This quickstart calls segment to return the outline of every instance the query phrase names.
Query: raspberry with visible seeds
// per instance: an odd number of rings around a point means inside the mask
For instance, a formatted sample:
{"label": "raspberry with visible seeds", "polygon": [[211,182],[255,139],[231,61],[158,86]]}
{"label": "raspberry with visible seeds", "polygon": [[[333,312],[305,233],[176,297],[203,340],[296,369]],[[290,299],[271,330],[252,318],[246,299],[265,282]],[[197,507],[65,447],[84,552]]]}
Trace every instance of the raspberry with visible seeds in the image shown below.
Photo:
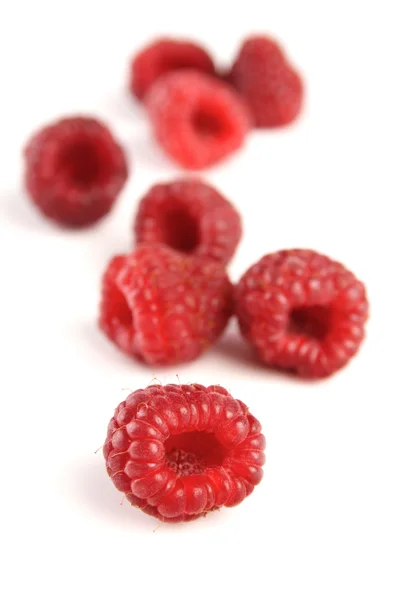
{"label": "raspberry with visible seeds", "polygon": [[243,403],[235,399],[221,386],[186,385],[154,385],[132,393],[117,408],[109,424],[106,441],[103,450],[108,474],[119,491],[123,492],[132,505],[163,521],[170,522],[188,521],[199,517],[222,506],[232,507],[242,502],[262,479],[265,456],[265,439],[261,432],[261,425],[250,413]]}
{"label": "raspberry with visible seeds", "polygon": [[155,41],[151,44],[140,51],[133,60],[130,72],[130,90],[138,99],[143,99],[147,92],[158,78],[168,72],[185,69],[190,69],[214,75],[216,70],[214,64],[208,53],[198,45],[188,41],[163,38]]}
{"label": "raspberry with visible seeds", "polygon": [[105,216],[110,210],[126,181],[128,174],[127,162],[123,150],[105,125],[91,117],[79,117],[65,118],[47,126],[34,135],[26,146],[25,153],[25,183],[32,200],[43,214],[63,225],[71,227],[81,227],[93,224]]}
{"label": "raspberry with visible seeds", "polygon": [[255,348],[260,357],[266,364],[280,368],[291,370],[302,376],[318,378],[330,375],[344,366],[358,350],[364,336],[364,326],[368,316],[368,304],[364,285],[341,264],[311,250],[285,250],[265,256],[245,273],[237,286],[235,294],[236,312],[243,335]]}
{"label": "raspberry with visible seeds", "polygon": [[222,265],[215,261],[184,255],[160,244],[143,244],[130,254],[113,258],[104,274],[99,325],[106,335],[127,354],[140,358],[148,364],[164,365],[193,360],[214,343],[224,330],[232,313],[232,302],[233,289]]}
{"label": "raspberry with visible seeds", "polygon": [[146,98],[146,103],[155,134],[164,151],[185,168],[198,169],[208,167],[221,160],[242,146],[250,127],[250,117],[244,104],[234,90],[224,83],[202,73],[191,71],[171,73],[162,77],[153,85]]}
{"label": "raspberry with visible seeds", "polygon": [[183,179],[172,182],[153,186],[140,202],[139,208],[135,221],[136,242],[159,242],[184,253],[217,260],[225,264],[229,262],[235,251],[241,237],[241,221],[240,216],[231,203],[212,187],[199,180],[193,179]]}
{"label": "raspberry with visible seeds", "polygon": [[266,37],[256,36],[248,39],[244,42],[234,63],[228,79],[247,102],[252,112],[256,127],[274,127],[289,124],[297,117],[301,109],[303,98],[303,86],[301,78],[289,64],[280,47],[272,40]]}

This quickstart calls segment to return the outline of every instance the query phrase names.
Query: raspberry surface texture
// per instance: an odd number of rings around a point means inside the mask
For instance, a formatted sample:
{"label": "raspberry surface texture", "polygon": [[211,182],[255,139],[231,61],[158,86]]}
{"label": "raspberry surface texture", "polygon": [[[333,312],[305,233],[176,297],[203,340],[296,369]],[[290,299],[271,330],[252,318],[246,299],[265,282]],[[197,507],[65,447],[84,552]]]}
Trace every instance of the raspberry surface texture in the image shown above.
{"label": "raspberry surface texture", "polygon": [[213,75],[215,74],[215,67],[213,61],[207,52],[203,48],[196,44],[185,40],[178,40],[163,38],[155,41],[140,51],[135,57],[132,62],[130,72],[130,90],[136,97],[142,100],[155,81],[161,76],[169,72],[186,69],[190,69],[195,70]]}
{"label": "raspberry surface texture", "polygon": [[163,76],[153,85],[146,98],[146,102],[155,135],[165,152],[184,168],[201,169],[215,164],[241,147],[250,128],[250,119],[248,111],[238,94],[228,85],[207,75],[192,71],[170,73]]}
{"label": "raspberry surface texture", "polygon": [[104,333],[125,353],[141,359],[148,364],[166,365],[193,360],[215,342],[225,329],[233,309],[233,288],[221,264],[215,261],[185,255],[160,244],[143,244],[129,255],[113,257],[103,277],[99,324]]}
{"label": "raspberry surface texture", "polygon": [[135,233],[137,242],[158,242],[184,253],[217,260],[225,264],[229,262],[235,251],[241,237],[242,230],[240,216],[231,203],[212,187],[197,179],[182,179],[171,182],[153,186],[141,201],[135,221]]}
{"label": "raspberry surface texture", "polygon": [[304,377],[318,378],[330,375],[345,365],[356,354],[364,337],[364,328],[368,315],[368,304],[364,285],[342,265],[325,256],[311,250],[284,250],[264,257],[245,273],[236,288],[235,297],[236,312],[243,335],[255,348],[262,361],[271,366],[290,370]]}
{"label": "raspberry surface texture", "polygon": [[30,197],[43,214],[62,225],[72,227],[83,227],[94,223],[102,218],[109,212],[126,181],[128,174],[127,162],[122,148],[105,125],[94,118],[80,116],[62,119],[45,127],[34,135],[25,147],[25,184]]}
{"label": "raspberry surface texture", "polygon": [[150,515],[167,522],[188,521],[204,515],[222,506],[231,507],[241,503],[261,480],[263,473],[265,439],[261,432],[261,425],[250,413],[243,403],[235,399],[221,386],[204,387],[198,384],[185,385],[153,385],[132,393],[117,408],[109,424],[106,441],[103,449],[107,471],[117,489],[123,493],[132,505]]}
{"label": "raspberry surface texture", "polygon": [[281,49],[276,42],[266,37],[258,36],[248,39],[244,42],[234,63],[228,79],[247,102],[251,110],[256,126],[262,128],[282,126],[293,122],[300,112],[302,106],[304,93],[302,80],[298,74],[288,62]]}

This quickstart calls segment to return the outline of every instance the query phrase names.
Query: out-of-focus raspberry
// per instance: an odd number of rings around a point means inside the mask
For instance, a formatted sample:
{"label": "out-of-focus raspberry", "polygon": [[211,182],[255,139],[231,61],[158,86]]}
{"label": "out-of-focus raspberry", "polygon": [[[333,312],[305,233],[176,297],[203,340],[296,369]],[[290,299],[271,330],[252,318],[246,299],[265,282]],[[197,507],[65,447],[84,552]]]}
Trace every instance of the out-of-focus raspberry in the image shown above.
{"label": "out-of-focus raspberry", "polygon": [[134,58],[131,65],[130,76],[130,88],[132,93],[139,99],[143,99],[147,92],[158,78],[168,72],[185,69],[191,69],[214,75],[215,71],[214,63],[209,55],[203,48],[196,44],[188,41],[163,38],[155,41],[141,50]]}
{"label": "out-of-focus raspberry", "polygon": [[81,116],[65,118],[43,128],[32,137],[25,148],[25,184],[32,200],[45,216],[63,225],[71,227],[82,227],[95,223],[109,212],[126,181],[128,174],[127,162],[123,150],[105,125],[96,119]]}
{"label": "out-of-focus raspberry", "polygon": [[146,103],[156,138],[166,153],[183,167],[191,169],[200,169],[211,166],[240,148],[243,144],[250,127],[250,118],[247,108],[231,86],[204,74],[194,71],[172,72],[162,77],[153,85],[146,98]]}
{"label": "out-of-focus raspberry", "polygon": [[301,110],[304,92],[302,80],[298,74],[288,62],[282,50],[276,42],[266,37],[256,36],[248,39],[244,42],[234,63],[230,74],[227,79],[245,99],[252,113],[256,127],[275,127],[288,124],[296,118]]}
{"label": "out-of-focus raspberry", "polygon": [[240,239],[242,230],[240,216],[231,203],[215,189],[209,185],[197,179],[181,179],[168,183],[160,184],[153,186],[140,202],[135,222],[136,241],[140,243],[145,242],[157,242],[165,244],[176,250],[192,255],[214,259],[226,264],[232,258]]}

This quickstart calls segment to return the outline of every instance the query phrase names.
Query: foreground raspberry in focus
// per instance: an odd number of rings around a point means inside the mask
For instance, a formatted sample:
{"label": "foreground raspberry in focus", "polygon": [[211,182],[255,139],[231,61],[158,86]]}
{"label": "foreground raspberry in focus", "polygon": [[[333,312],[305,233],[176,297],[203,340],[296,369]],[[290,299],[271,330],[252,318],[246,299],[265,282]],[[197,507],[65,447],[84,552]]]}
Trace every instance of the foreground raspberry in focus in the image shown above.
{"label": "foreground raspberry in focus", "polygon": [[211,75],[215,75],[215,68],[212,60],[208,53],[198,45],[188,41],[163,38],[155,41],[151,44],[140,51],[135,57],[131,65],[130,78],[130,88],[132,93],[139,99],[143,99],[149,89],[158,78],[168,72],[185,69],[192,69],[207,73]]}
{"label": "foreground raspberry in focus", "polygon": [[274,127],[288,124],[294,120],[300,112],[303,100],[303,85],[301,79],[297,73],[288,63],[280,47],[272,40],[266,37],[258,36],[247,39],[244,43],[234,63],[228,79],[248,103],[257,127]]}
{"label": "foreground raspberry in focus", "polygon": [[193,360],[217,340],[225,328],[232,313],[232,286],[221,264],[207,259],[187,256],[162,245],[143,244],[130,254],[113,258],[104,274],[100,312],[100,327],[109,338],[127,354],[137,357],[150,364],[166,365]]}
{"label": "foreground raspberry in focus", "polygon": [[31,198],[43,214],[63,225],[73,227],[83,227],[94,223],[106,215],[110,210],[126,181],[128,174],[127,164],[123,150],[105,125],[92,118],[79,116],[62,119],[47,126],[34,135],[25,148],[25,184]]}
{"label": "foreground raspberry in focus", "polygon": [[322,377],[330,375],[344,366],[357,351],[364,337],[364,326],[368,316],[368,304],[364,285],[342,265],[321,254],[310,250],[286,250],[265,256],[248,270],[241,279],[236,290],[236,311],[242,333],[255,348],[261,359],[268,365],[293,371],[305,377]]}
{"label": "foreground raspberry in focus", "polygon": [[265,461],[265,439],[261,432],[261,425],[250,413],[243,403],[235,399],[221,386],[186,385],[154,385],[132,393],[117,408],[109,424],[107,436],[103,450],[108,473],[117,489],[124,493],[131,504],[148,514],[166,522],[190,521],[222,506],[231,507],[241,503],[261,480],[263,475],[262,466]]}
{"label": "foreground raspberry in focus", "polygon": [[166,183],[153,186],[140,202],[139,208],[135,221],[136,242],[160,242],[174,249],[190,255],[214,259],[226,264],[232,258],[241,237],[241,220],[240,216],[231,203],[212,187],[199,180],[193,179],[181,179],[170,183]]}
{"label": "foreground raspberry in focus", "polygon": [[146,103],[156,138],[166,153],[185,168],[198,169],[210,166],[226,157],[242,146],[250,127],[250,118],[244,103],[231,87],[220,81],[204,74],[192,71],[172,72],[162,77],[153,85],[146,98]]}

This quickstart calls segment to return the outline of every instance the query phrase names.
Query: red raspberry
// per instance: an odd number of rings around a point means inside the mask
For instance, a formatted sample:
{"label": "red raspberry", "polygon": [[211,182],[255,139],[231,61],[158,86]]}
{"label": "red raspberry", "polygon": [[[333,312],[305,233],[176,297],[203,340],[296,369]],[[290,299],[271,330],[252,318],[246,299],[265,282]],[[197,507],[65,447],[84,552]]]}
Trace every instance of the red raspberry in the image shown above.
{"label": "red raspberry", "polygon": [[183,179],[172,182],[153,186],[141,201],[135,222],[135,230],[137,242],[160,242],[184,253],[217,260],[223,263],[228,263],[235,251],[241,236],[241,218],[231,203],[212,187],[197,179]]}
{"label": "red raspberry", "polygon": [[110,210],[126,181],[128,174],[126,158],[121,147],[104,124],[92,118],[84,117],[73,117],[63,119],[47,126],[34,135],[26,146],[25,153],[26,168],[25,181],[27,189],[33,201],[47,217],[69,227],[82,227],[92,224],[105,216]]}
{"label": "red raspberry", "polygon": [[201,71],[213,75],[215,74],[215,68],[212,60],[208,53],[202,48],[196,44],[186,41],[163,38],[155,41],[137,54],[132,63],[130,74],[130,88],[132,93],[140,99],[143,99],[146,93],[157,79],[164,74],[173,71],[185,69],[191,69]]}
{"label": "red raspberry", "polygon": [[262,466],[265,461],[265,439],[261,432],[261,425],[250,413],[243,403],[235,399],[221,386],[186,385],[154,385],[132,393],[117,408],[109,424],[107,436],[103,450],[108,473],[117,489],[124,493],[132,505],[163,521],[172,522],[192,520],[222,506],[235,506],[244,500],[261,480],[263,475]]}
{"label": "red raspberry", "polygon": [[249,38],[245,41],[233,65],[229,80],[242,95],[247,102],[251,110],[257,127],[272,127],[284,125],[293,121],[298,115],[301,109],[303,97],[303,84],[298,74],[288,63],[280,47],[271,39],[262,36]]}
{"label": "red raspberry", "polygon": [[141,358],[145,363],[163,365],[192,360],[198,356],[221,335],[232,313],[232,286],[222,265],[214,261],[185,255],[161,245],[143,244],[130,254],[113,258],[104,274],[100,315],[100,327],[110,339],[126,353]]}
{"label": "red raspberry", "polygon": [[166,153],[186,168],[198,169],[208,167],[219,161],[242,146],[250,125],[249,115],[244,105],[233,89],[219,80],[198,72],[186,71],[184,72],[174,72],[163,76],[152,87],[146,98],[146,102],[156,137]]}
{"label": "red raspberry", "polygon": [[368,314],[368,305],[364,286],[343,266],[327,257],[310,250],[286,250],[265,256],[248,270],[241,279],[236,290],[236,309],[242,333],[255,348],[263,361],[269,365],[291,370],[305,377],[321,377],[328,376],[344,366],[357,351],[364,337],[364,327]]}

